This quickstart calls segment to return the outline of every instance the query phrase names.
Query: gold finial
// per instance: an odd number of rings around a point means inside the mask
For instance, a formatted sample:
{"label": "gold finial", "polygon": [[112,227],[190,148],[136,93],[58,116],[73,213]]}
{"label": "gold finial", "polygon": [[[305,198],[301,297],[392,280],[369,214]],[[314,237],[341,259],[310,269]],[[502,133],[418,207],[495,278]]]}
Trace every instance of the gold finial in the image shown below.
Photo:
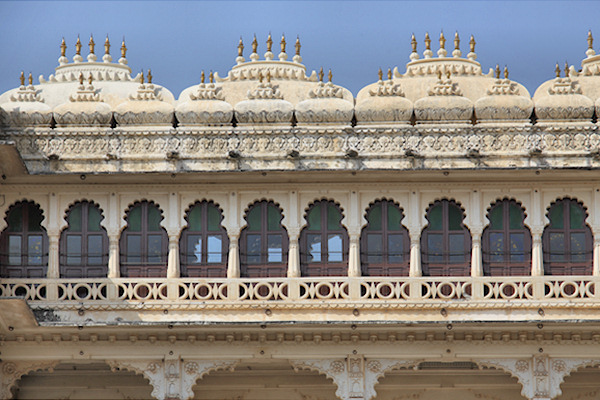
{"label": "gold finial", "polygon": [[75,46],[76,48],[76,55],[80,55],[82,46],[79,36],[78,35],[77,41]]}
{"label": "gold finial", "polygon": [[286,47],[286,42],[284,34],[282,34],[281,43],[280,41],[281,48],[281,52],[284,53],[285,53]]}
{"label": "gold finial", "polygon": [[267,83],[270,83],[271,81],[271,75],[270,70],[268,70],[266,75]]}
{"label": "gold finial", "polygon": [[267,42],[267,52],[271,52],[272,45],[273,41],[272,40],[271,33],[269,33],[268,38],[266,44]]}
{"label": "gold finial", "polygon": [[299,36],[297,36],[297,39],[295,43],[295,55],[300,55],[301,44],[300,43]]}
{"label": "gold finial", "polygon": [[82,85],[83,85],[84,77],[83,78],[83,73],[80,72],[79,77],[79,84]]}
{"label": "gold finial", "polygon": [[430,50],[431,42],[431,40],[427,31],[425,37],[426,50]]}
{"label": "gold finial", "polygon": [[388,80],[391,80],[392,78],[392,72],[391,68],[388,68]]}
{"label": "gold finial", "polygon": [[438,70],[437,73],[438,80],[441,80],[442,78],[442,71],[440,70]]}
{"label": "gold finial", "polygon": [[25,85],[25,80],[24,71],[21,71],[20,78],[20,85],[23,86]]}
{"label": "gold finial", "polygon": [[33,84],[33,80],[32,73],[30,72],[28,77],[28,81],[29,85],[32,85]]}
{"label": "gold finial", "polygon": [[447,69],[446,74],[447,79],[450,79],[451,75],[451,71],[449,69],[448,71]]}
{"label": "gold finial", "polygon": [[259,80],[259,83],[262,83],[263,81],[263,76],[262,72],[259,72],[258,76]]}
{"label": "gold finial", "polygon": [[93,34],[92,36],[91,34],[89,43],[90,54],[94,54],[95,47],[95,43],[93,39]]}
{"label": "gold finial", "polygon": [[204,70],[202,70],[201,75],[201,83],[204,84],[205,82],[205,74]]}
{"label": "gold finial", "polygon": [[440,48],[442,49],[446,48],[445,47],[446,40],[445,37],[443,33],[443,31],[441,31],[439,42],[440,44]]}
{"label": "gold finial", "polygon": [[152,79],[153,77],[151,73],[151,69],[149,69],[148,72],[147,76],[147,80],[148,84],[151,84],[152,83]]}
{"label": "gold finial", "polygon": [[474,53],[475,52],[475,48],[476,42],[473,35],[471,35],[470,42],[469,41],[470,47],[470,52]]}
{"label": "gold finial", "polygon": [[67,45],[66,45],[64,37],[63,36],[62,40],[60,48],[61,48],[61,57],[65,57],[66,55],[66,53]]}
{"label": "gold finial", "polygon": [[508,79],[509,78],[509,74],[507,66],[505,64],[504,71],[504,79]]}
{"label": "gold finial", "polygon": [[324,75],[323,68],[324,67],[321,67],[318,75],[320,82],[323,82]]}
{"label": "gold finial", "polygon": [[110,43],[108,35],[107,34],[104,45],[105,50],[105,54],[109,54],[110,52]]}
{"label": "gold finial", "polygon": [[89,85],[91,85],[93,81],[93,77],[91,72],[88,77],[88,81]]}
{"label": "gold finial", "polygon": [[591,30],[589,30],[588,33],[587,41],[588,43],[588,49],[593,49],[593,38]]}
{"label": "gold finial", "polygon": [[565,77],[569,77],[569,66],[567,61],[565,61]]}
{"label": "gold finial", "polygon": [[413,33],[411,37],[411,40],[412,52],[415,53],[417,52],[417,42],[414,33]]}
{"label": "gold finial", "polygon": [[256,35],[254,35],[254,38],[252,44],[252,49],[253,53],[256,53],[257,51],[258,41],[257,43]]}
{"label": "gold finial", "polygon": [[241,36],[239,41],[238,48],[238,56],[241,57],[243,56],[243,51],[244,47],[242,38]]}
{"label": "gold finial", "polygon": [[383,73],[381,68],[379,68],[378,73],[378,77],[380,81],[381,81],[383,77]]}
{"label": "gold finial", "polygon": [[500,69],[498,64],[496,64],[495,71],[495,75],[496,79],[500,79]]}
{"label": "gold finial", "polygon": [[558,63],[557,61],[555,69],[556,77],[556,78],[560,78],[560,73],[561,71]]}
{"label": "gold finial", "polygon": [[331,69],[329,69],[328,74],[328,80],[331,84],[332,80],[332,73]]}
{"label": "gold finial", "polygon": [[459,50],[460,40],[458,32],[456,30],[455,34],[454,41],[455,50]]}
{"label": "gold finial", "polygon": [[144,84],[144,74],[142,69],[141,74],[140,83],[143,84]]}
{"label": "gold finial", "polygon": [[127,48],[125,44],[125,39],[123,38],[122,44],[120,49],[121,51],[121,57],[124,58],[126,57],[126,54]]}
{"label": "gold finial", "polygon": [[214,75],[212,69],[209,74],[209,81],[210,83],[214,83]]}

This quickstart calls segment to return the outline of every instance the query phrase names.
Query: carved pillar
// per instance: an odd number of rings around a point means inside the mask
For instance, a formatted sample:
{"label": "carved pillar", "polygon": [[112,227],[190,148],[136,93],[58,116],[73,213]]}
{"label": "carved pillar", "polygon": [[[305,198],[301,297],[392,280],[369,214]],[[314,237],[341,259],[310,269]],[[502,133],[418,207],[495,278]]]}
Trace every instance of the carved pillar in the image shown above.
{"label": "carved pillar", "polygon": [[56,279],[60,277],[60,272],[59,249],[59,245],[60,231],[56,230],[49,231],[48,232],[49,247],[48,262],[47,278]]}
{"label": "carved pillar", "polygon": [[179,278],[180,276],[179,248],[179,244],[178,235],[176,234],[169,233],[168,259],[167,270],[167,278]]}
{"label": "carved pillar", "polygon": [[289,229],[288,233],[289,239],[288,264],[287,276],[291,278],[301,277],[300,263],[299,240],[299,230],[293,229]]}
{"label": "carved pillar", "polygon": [[114,231],[108,233],[109,243],[109,248],[108,271],[108,278],[120,278],[120,265],[119,242],[119,233]]}
{"label": "carved pillar", "polygon": [[13,387],[20,378],[30,372],[40,370],[49,370],[51,373],[54,367],[61,361],[56,360],[54,361],[22,361],[14,362],[10,361],[6,362],[0,362],[0,399],[11,399],[12,395],[11,391]]}
{"label": "carved pillar", "polygon": [[533,228],[532,231],[532,259],[531,276],[544,276],[543,258],[542,239],[543,228]]}
{"label": "carved pillar", "polygon": [[361,277],[360,248],[360,231],[357,232],[349,232],[349,241],[348,276],[351,277]]}
{"label": "carved pillar", "polygon": [[481,240],[482,230],[473,228],[471,233],[472,237],[472,243],[471,266],[471,276],[475,277],[479,277],[484,275],[483,271],[482,258]]}
{"label": "carved pillar", "polygon": [[239,236],[239,231],[235,232],[229,232],[229,254],[228,259],[227,278],[240,278],[240,269],[239,250],[238,246]]}
{"label": "carved pillar", "polygon": [[593,275],[596,276],[600,276],[600,232],[597,233],[599,234],[594,233],[594,237],[593,258]]}
{"label": "carved pillar", "polygon": [[421,277],[422,275],[421,259],[420,238],[420,231],[415,232],[411,228],[410,235],[410,256],[409,277]]}

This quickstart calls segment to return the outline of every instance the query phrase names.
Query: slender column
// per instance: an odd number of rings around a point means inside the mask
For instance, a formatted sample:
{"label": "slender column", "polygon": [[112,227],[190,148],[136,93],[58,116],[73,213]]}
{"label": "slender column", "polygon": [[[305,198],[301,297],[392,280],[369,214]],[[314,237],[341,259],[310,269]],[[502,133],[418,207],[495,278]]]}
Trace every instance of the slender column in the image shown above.
{"label": "slender column", "polygon": [[47,278],[56,279],[60,277],[59,249],[59,242],[60,234],[57,230],[48,231],[49,248]]}
{"label": "slender column", "polygon": [[600,276],[600,231],[598,234],[594,233],[594,237],[593,258],[593,275],[596,276]]}
{"label": "slender column", "polygon": [[120,276],[119,238],[118,232],[108,232],[109,244],[109,248],[108,271],[108,278],[119,278]]}
{"label": "slender column", "polygon": [[478,229],[472,229],[471,236],[472,234],[472,242],[471,265],[471,276],[476,277],[483,276],[482,255],[481,244],[481,238],[482,232]]}
{"label": "slender column", "polygon": [[178,235],[170,233],[168,237],[169,237],[168,263],[167,268],[167,278],[179,278],[180,276],[179,248],[179,244]]}
{"label": "slender column", "polygon": [[542,239],[542,234],[543,230],[540,228],[536,229],[532,229],[532,259],[531,276],[544,276],[543,258]]}
{"label": "slender column", "polygon": [[289,237],[288,265],[287,276],[291,278],[296,278],[301,276],[300,264],[299,241],[299,233],[295,230],[290,229],[288,233]]}
{"label": "slender column", "polygon": [[239,232],[229,232],[229,252],[228,261],[227,278],[240,278],[240,270],[239,249],[238,245],[239,237]]}
{"label": "slender column", "polygon": [[410,236],[410,256],[409,277],[421,277],[422,275],[421,257],[420,240],[420,232],[415,232],[411,229]]}
{"label": "slender column", "polygon": [[361,277],[360,250],[360,232],[353,232],[349,234],[349,252],[348,277]]}

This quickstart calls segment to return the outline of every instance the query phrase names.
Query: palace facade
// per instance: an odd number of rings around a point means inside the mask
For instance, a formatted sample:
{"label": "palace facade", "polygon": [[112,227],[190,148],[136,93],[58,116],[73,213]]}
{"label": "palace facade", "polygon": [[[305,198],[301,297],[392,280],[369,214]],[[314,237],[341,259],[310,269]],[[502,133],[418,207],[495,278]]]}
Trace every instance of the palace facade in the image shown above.
{"label": "palace facade", "polygon": [[464,57],[457,33],[450,53],[442,33],[436,55],[427,34],[422,54],[414,37],[406,70],[379,71],[379,79],[354,96],[324,71],[308,73],[302,61],[298,39],[290,56],[283,36],[276,56],[270,35],[262,60],[255,37],[247,60],[241,39],[234,65],[224,78],[212,72],[177,97],[154,81],[150,71],[132,76],[123,41],[118,61],[113,61],[108,37],[100,59],[92,37],[85,60],[79,38],[71,60],[64,39],[55,73],[34,83],[23,74],[19,87],[0,94],[0,398],[19,399],[339,400],[600,399],[600,135],[596,116],[600,113],[600,57],[595,54],[591,32],[581,69],[566,65],[532,95],[497,66],[486,72],[477,60],[473,36]]}

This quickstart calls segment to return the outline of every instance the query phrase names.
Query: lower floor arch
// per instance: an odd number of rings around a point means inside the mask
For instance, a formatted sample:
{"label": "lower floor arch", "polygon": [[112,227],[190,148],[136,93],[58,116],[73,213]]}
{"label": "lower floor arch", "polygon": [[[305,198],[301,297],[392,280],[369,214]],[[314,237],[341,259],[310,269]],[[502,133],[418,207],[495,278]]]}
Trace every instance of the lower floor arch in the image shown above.
{"label": "lower floor arch", "polygon": [[237,365],[233,371],[228,370],[214,371],[197,381],[193,388],[194,400],[221,400],[225,399],[240,400],[337,400],[336,393],[337,387],[331,380],[317,372],[293,368],[287,360],[267,359],[269,360],[250,360],[244,361]]}
{"label": "lower floor arch", "polygon": [[579,369],[566,377],[561,385],[562,394],[556,400],[595,400],[600,398],[600,360],[599,365],[592,367],[587,367]]}
{"label": "lower floor arch", "polygon": [[144,377],[133,372],[121,370],[111,370],[111,367],[104,363],[61,363],[53,368],[39,371],[34,371],[22,376],[12,388],[12,399],[29,399],[33,400],[42,399],[104,399],[108,400],[125,399],[151,399],[152,387]]}

